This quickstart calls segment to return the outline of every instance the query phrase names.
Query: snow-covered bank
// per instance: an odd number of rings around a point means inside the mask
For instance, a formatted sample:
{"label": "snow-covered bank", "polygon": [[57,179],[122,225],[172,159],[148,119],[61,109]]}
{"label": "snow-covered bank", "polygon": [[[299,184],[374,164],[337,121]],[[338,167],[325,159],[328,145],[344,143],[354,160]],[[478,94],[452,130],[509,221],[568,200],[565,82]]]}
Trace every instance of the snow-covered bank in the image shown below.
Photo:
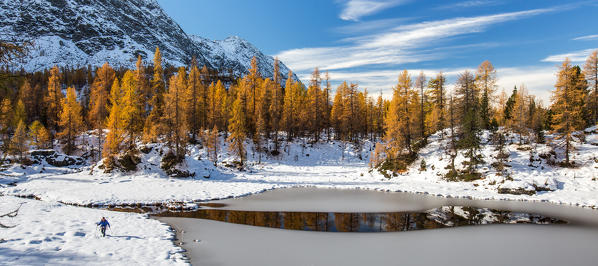
{"label": "snow-covered bank", "polygon": [[[190,178],[169,178],[160,167],[161,154],[165,154],[161,145],[153,145],[148,153],[142,153],[138,172],[126,174],[105,174],[95,166],[92,174],[89,167],[78,173],[33,174],[19,168],[5,171],[5,175],[20,175],[15,186],[7,186],[0,191],[8,195],[35,195],[43,200],[79,204],[122,204],[203,201],[242,196],[278,188],[305,187],[372,190],[423,193],[440,196],[479,199],[515,200],[538,201],[597,208],[598,204],[598,136],[595,128],[586,133],[586,142],[575,144],[577,149],[572,158],[577,162],[577,168],[563,168],[549,163],[551,147],[545,144],[535,146],[512,144],[507,146],[510,156],[508,161],[510,178],[498,174],[491,165],[495,161],[496,147],[491,144],[489,133],[484,134],[481,152],[484,162],[478,167],[484,178],[473,182],[449,182],[443,178],[449,158],[445,151],[447,139],[441,140],[439,133],[431,136],[428,145],[419,152],[419,158],[406,172],[388,179],[381,174],[368,168],[369,155],[372,149],[372,143],[366,142],[360,147],[335,141],[312,144],[299,140],[284,146],[279,157],[261,156],[261,162],[249,143],[247,147],[249,158],[247,171],[239,171],[231,167],[234,157],[226,152],[227,146],[223,145],[217,168],[208,161],[205,150],[192,146],[184,164],[185,169],[196,174]],[[501,194],[499,189],[506,187],[532,189],[532,195]],[[457,166],[465,159],[462,154],[457,157]],[[420,170],[422,158],[426,164],[426,170]],[[553,139],[549,134],[548,141]]]}
{"label": "snow-covered bank", "polygon": [[188,251],[193,262],[204,265],[446,265],[595,265],[598,255],[594,250],[598,242],[598,231],[594,228],[545,225],[493,225],[392,233],[331,233],[284,230],[226,223],[199,219],[162,217],[161,221],[167,222],[185,232],[181,237],[184,243],[183,247]]}
{"label": "snow-covered bank", "polygon": [[[17,225],[13,228],[0,229],[0,260],[0,264],[19,265],[183,265],[187,264],[180,247],[175,246],[172,241],[174,234],[167,225],[139,214],[113,212],[101,210],[69,206],[62,204],[23,199],[8,196],[0,197],[0,213],[4,213],[17,207],[20,203],[24,203],[16,217],[12,218],[0,218],[0,222],[8,226]],[[107,217],[113,228],[107,232],[110,236],[104,238],[98,237],[95,223],[103,216]]]}

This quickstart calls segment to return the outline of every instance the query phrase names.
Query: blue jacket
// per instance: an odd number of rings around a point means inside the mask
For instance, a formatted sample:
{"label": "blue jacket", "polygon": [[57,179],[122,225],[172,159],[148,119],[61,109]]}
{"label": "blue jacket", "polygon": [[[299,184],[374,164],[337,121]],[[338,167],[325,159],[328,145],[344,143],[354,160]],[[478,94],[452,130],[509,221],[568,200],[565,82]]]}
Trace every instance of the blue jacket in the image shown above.
{"label": "blue jacket", "polygon": [[110,226],[110,225],[107,220],[102,220],[104,221],[100,221],[100,222],[96,224],[102,227]]}

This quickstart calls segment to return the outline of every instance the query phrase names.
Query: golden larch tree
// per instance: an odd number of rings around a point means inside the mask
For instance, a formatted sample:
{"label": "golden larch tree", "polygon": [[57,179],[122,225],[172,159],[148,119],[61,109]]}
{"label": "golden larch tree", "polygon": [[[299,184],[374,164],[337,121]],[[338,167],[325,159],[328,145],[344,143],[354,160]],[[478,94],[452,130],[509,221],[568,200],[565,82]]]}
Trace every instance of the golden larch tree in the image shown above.
{"label": "golden larch tree", "polygon": [[164,127],[166,130],[166,134],[168,142],[168,145],[176,156],[180,158],[184,157],[186,152],[187,131],[186,122],[185,98],[186,82],[186,74],[184,68],[180,68],[177,74],[171,77],[169,81],[169,85],[167,93],[164,96]]}
{"label": "golden larch tree", "polygon": [[219,149],[220,149],[219,136],[218,126],[214,125],[213,129],[208,131],[205,131],[204,136],[204,143],[205,143],[208,156],[208,159],[213,162],[214,166],[216,166],[217,165]]}
{"label": "golden larch tree", "polygon": [[309,130],[314,139],[315,142],[319,141],[320,135],[323,119],[322,120],[323,102],[321,88],[321,78],[320,73],[318,68],[315,68],[312,74],[309,87],[307,93],[309,107],[307,108],[309,126]]}
{"label": "golden larch tree", "polygon": [[63,148],[66,153],[70,155],[76,149],[76,145],[75,141],[80,132],[84,129],[83,119],[81,114],[82,108],[77,100],[76,91],[72,86],[67,89],[67,95],[65,100],[63,101],[59,124],[62,129],[62,131],[58,133],[58,137],[63,139],[65,141],[65,145]]}
{"label": "golden larch tree", "polygon": [[29,127],[29,133],[32,141],[32,145],[39,149],[42,149],[47,148],[50,138],[49,133],[42,123],[37,120],[35,120]]}
{"label": "golden larch tree", "polygon": [[480,121],[482,129],[489,129],[492,115],[492,108],[491,103],[494,102],[494,95],[496,84],[497,79],[496,75],[496,71],[490,61],[486,60],[480,64],[477,70],[475,81],[475,85],[481,93],[480,106]]}
{"label": "golden larch tree", "polygon": [[115,78],[115,72],[107,62],[102,67],[98,68],[95,78],[90,89],[90,97],[88,118],[92,126],[96,130],[96,134],[98,149],[98,156],[102,156],[102,150],[104,139],[104,130],[106,119],[109,113],[108,95]]}
{"label": "golden larch tree", "polygon": [[240,161],[241,167],[243,166],[246,158],[246,153],[244,143],[246,136],[245,129],[246,131],[245,120],[246,122],[245,113],[243,110],[243,105],[244,105],[241,93],[239,93],[235,101],[232,106],[232,112],[231,117],[229,121],[229,129],[230,135],[227,140],[230,142],[229,151],[235,154]]}
{"label": "golden larch tree", "polygon": [[103,155],[105,158],[115,156],[121,152],[125,136],[126,121],[123,113],[124,111],[122,99],[123,97],[123,93],[120,87],[119,79],[115,78],[112,85],[109,98],[110,102],[110,112],[107,121],[107,126],[108,132],[104,146],[104,151]]}
{"label": "golden larch tree", "polygon": [[123,115],[126,125],[125,127],[128,134],[128,149],[133,149],[135,145],[138,136],[142,133],[143,127],[143,123],[144,105],[142,92],[138,86],[133,72],[129,70],[125,72],[125,73],[122,79],[120,87],[123,93],[122,101]]}
{"label": "golden larch tree", "polygon": [[27,116],[24,103],[21,99],[18,99],[14,109],[12,118],[11,119],[11,124],[13,128],[16,128],[21,121],[26,123]]}
{"label": "golden larch tree", "polygon": [[23,162],[26,157],[25,156],[28,149],[28,145],[27,144],[28,138],[26,130],[26,126],[24,121],[20,121],[17,126],[14,134],[11,139],[10,146],[10,153],[17,158],[18,161]]}
{"label": "golden larch tree", "polygon": [[[60,71],[57,65],[50,70],[50,75],[47,88],[47,93],[44,99],[46,110],[47,124],[51,131],[52,141],[54,137],[54,133],[58,131],[59,122],[58,124],[61,107],[61,102],[65,95],[62,92],[62,88]],[[53,147],[53,141],[52,144]]]}
{"label": "golden larch tree", "polygon": [[204,99],[202,96],[202,91],[203,91],[200,74],[200,71],[196,64],[194,59],[193,61],[187,82],[188,82],[187,86],[185,104],[185,108],[188,112],[187,121],[187,126],[191,134],[191,140],[196,141],[197,136],[201,128],[203,123],[202,118],[205,116],[200,112],[204,111],[200,108],[204,105]]}
{"label": "golden larch tree", "polygon": [[145,122],[143,132],[143,142],[151,142],[156,141],[158,137],[162,134],[165,129],[161,126],[164,124],[160,122],[164,114],[164,97],[165,89],[164,72],[162,66],[162,58],[160,50],[157,46],[156,49],[153,64],[153,76],[151,80],[151,93],[150,112]]}
{"label": "golden larch tree", "polygon": [[414,113],[413,103],[411,102],[413,91],[411,78],[408,72],[405,70],[399,75],[397,85],[393,90],[393,94],[386,120],[386,136],[385,136],[388,146],[389,153],[386,155],[391,159],[397,159],[405,150],[409,154],[413,154],[413,135],[412,131],[413,127],[412,122],[412,117]]}
{"label": "golden larch tree", "polygon": [[565,166],[571,165],[570,154],[573,148],[572,143],[572,137],[574,132],[583,128],[584,124],[583,117],[583,104],[584,96],[578,88],[580,83],[585,82],[585,80],[580,80],[575,68],[571,66],[569,59],[567,58],[560,67],[557,75],[557,79],[551,100],[552,100],[553,124],[554,130],[560,134],[560,139],[562,139],[565,147]]}
{"label": "golden larch tree", "polygon": [[10,99],[6,98],[1,101],[0,107],[0,136],[2,139],[2,149],[5,153],[9,150],[10,134],[12,129],[11,125],[13,110],[12,104]]}

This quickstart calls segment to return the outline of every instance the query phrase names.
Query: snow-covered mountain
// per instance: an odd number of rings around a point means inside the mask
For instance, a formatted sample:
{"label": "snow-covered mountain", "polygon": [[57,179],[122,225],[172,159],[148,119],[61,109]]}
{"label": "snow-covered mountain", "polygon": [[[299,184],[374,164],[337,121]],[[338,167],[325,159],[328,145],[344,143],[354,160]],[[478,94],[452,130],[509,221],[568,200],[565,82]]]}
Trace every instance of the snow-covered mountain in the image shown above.
{"label": "snow-covered mountain", "polygon": [[[224,72],[232,71],[236,75],[246,73],[249,67],[251,58],[257,56],[259,63],[259,70],[264,77],[271,77],[273,70],[273,58],[264,54],[250,43],[237,37],[231,37],[221,41],[213,41],[197,36],[187,35],[175,21],[169,17],[155,0],[0,0],[0,40],[28,40],[34,42],[27,57],[15,67],[22,67],[29,71],[43,70],[54,65],[85,66],[89,64],[97,66],[107,62],[114,66],[133,67],[138,54],[150,62],[156,46],[160,47],[165,63],[177,66],[185,65],[195,56],[199,64]],[[281,75],[287,76],[288,68],[281,63]]]}
{"label": "snow-covered mountain", "polygon": [[[236,36],[229,37],[223,40],[217,40],[213,41],[196,35],[189,35],[197,47],[201,50],[204,57],[215,69],[233,69],[235,76],[250,68],[252,58],[255,56],[258,62],[258,69],[263,77],[273,77],[273,72],[274,58],[264,54],[257,48],[247,41]],[[280,72],[283,76],[283,80],[286,80],[289,70],[282,62],[280,65]],[[297,80],[296,75],[293,79]]]}

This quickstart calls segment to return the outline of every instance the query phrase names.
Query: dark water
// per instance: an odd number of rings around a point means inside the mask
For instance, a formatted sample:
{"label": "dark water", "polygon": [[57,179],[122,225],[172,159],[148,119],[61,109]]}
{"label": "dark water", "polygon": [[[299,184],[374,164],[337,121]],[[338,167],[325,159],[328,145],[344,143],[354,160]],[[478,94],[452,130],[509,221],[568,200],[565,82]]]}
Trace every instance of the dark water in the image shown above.
{"label": "dark water", "polygon": [[206,219],[238,224],[294,230],[336,232],[392,232],[430,229],[490,224],[566,224],[567,221],[536,214],[498,210],[493,209],[458,206],[445,206],[421,212],[397,212],[363,213],[315,212],[290,212],[246,211],[211,209],[202,209],[186,212],[166,211],[153,215],[164,217],[178,217]]}

